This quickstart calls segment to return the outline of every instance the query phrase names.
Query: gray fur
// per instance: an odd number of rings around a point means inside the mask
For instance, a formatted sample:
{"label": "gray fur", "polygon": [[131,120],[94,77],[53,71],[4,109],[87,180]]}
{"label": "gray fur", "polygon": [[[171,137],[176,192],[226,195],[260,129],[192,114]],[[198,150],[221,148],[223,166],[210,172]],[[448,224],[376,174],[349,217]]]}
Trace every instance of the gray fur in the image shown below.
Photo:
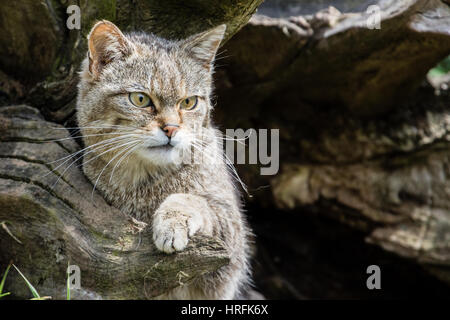
{"label": "gray fur", "polygon": [[[248,240],[250,232],[240,207],[240,199],[223,156],[220,134],[210,123],[213,62],[216,51],[226,28],[221,26],[184,40],[174,42],[143,33],[123,34],[111,22],[101,21],[94,26],[89,37],[89,56],[83,63],[77,103],[77,117],[86,147],[83,163],[84,173],[110,203],[125,213],[152,224],[153,239],[157,248],[168,253],[183,250],[191,236],[197,232],[222,239],[231,258],[230,264],[211,274],[205,275],[198,281],[178,287],[160,299],[228,299],[239,298],[249,283],[249,249]],[[202,148],[202,161],[190,164],[179,164],[170,157],[191,149],[192,139]],[[146,92],[154,101],[158,111],[137,108],[130,103],[128,96],[129,91]],[[162,132],[162,126],[167,122],[180,124],[180,128],[173,139],[179,138],[176,147],[161,148],[159,144],[167,139]],[[177,107],[180,100],[195,95],[199,97],[197,109],[191,111],[182,111]],[[132,136],[123,139],[125,133]]]}

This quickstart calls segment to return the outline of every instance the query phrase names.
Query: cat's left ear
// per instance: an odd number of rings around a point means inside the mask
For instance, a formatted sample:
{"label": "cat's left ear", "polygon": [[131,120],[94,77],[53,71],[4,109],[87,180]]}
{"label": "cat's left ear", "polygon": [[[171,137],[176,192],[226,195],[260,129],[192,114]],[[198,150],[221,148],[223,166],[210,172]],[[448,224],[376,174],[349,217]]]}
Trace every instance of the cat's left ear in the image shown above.
{"label": "cat's left ear", "polygon": [[88,46],[89,68],[90,73],[94,76],[98,76],[107,65],[113,61],[121,59],[129,55],[132,51],[132,45],[120,30],[120,29],[111,22],[106,20],[102,20],[94,25],[88,36]]}
{"label": "cat's left ear", "polygon": [[197,59],[203,63],[205,67],[210,68],[214,60],[215,55],[224,36],[226,28],[225,23],[214,28],[201,33],[195,35],[188,38],[181,43],[181,47],[187,50]]}

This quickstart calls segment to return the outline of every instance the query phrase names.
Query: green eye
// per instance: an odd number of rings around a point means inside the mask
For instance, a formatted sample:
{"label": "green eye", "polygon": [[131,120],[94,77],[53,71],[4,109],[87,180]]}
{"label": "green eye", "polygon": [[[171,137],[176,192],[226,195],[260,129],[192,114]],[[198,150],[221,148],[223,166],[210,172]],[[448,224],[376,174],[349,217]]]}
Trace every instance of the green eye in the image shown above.
{"label": "green eye", "polygon": [[180,108],[186,110],[192,110],[197,106],[198,98],[197,96],[194,96],[183,99],[180,103]]}
{"label": "green eye", "polygon": [[131,92],[129,95],[129,99],[131,103],[137,107],[143,108],[146,107],[153,106],[152,100],[151,100],[149,96],[143,93],[139,92]]}

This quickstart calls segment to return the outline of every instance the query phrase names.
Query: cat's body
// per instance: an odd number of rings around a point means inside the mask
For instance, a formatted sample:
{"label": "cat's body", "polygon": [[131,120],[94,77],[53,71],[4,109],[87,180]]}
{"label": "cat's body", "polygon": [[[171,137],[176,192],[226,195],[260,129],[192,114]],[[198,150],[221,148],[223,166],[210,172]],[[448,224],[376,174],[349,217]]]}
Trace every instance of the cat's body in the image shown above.
{"label": "cat's body", "polygon": [[[111,204],[127,214],[152,225],[153,238],[157,248],[168,253],[184,250],[192,234],[199,233],[222,239],[230,257],[230,263],[216,272],[204,276],[195,282],[178,287],[168,294],[158,298],[183,299],[237,299],[249,282],[248,245],[249,231],[240,208],[240,199],[222,155],[220,135],[210,124],[213,58],[224,32],[224,26],[216,28],[183,41],[171,42],[146,34],[123,35],[118,28],[108,21],[96,23],[89,37],[89,55],[83,64],[77,105],[78,119],[86,149],[83,161],[83,169],[87,177]],[[193,151],[196,160],[180,162],[181,157]]]}

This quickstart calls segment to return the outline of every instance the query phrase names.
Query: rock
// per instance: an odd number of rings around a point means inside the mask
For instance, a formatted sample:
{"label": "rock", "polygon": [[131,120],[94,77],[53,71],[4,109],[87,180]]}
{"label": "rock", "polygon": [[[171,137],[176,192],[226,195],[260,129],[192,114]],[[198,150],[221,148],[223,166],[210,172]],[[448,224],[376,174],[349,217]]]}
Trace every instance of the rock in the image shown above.
{"label": "rock", "polygon": [[[386,114],[415,92],[429,70],[450,53],[450,6],[438,0],[429,1],[417,0],[413,1],[388,1],[380,3],[380,29],[376,29],[375,13],[339,14],[335,9],[329,9],[303,19],[303,23],[295,24],[300,18],[273,18],[257,15],[230,41],[224,46],[227,56],[226,66],[218,76],[218,102],[228,113],[243,112],[242,122],[255,110],[262,112],[274,105],[302,113],[306,103],[322,109],[332,107],[348,110],[353,114],[368,117]],[[221,120],[234,119],[223,116]]]}
{"label": "rock", "polygon": [[254,205],[291,210],[310,210],[336,219],[366,233],[366,240],[398,255],[411,259],[450,284],[450,178],[449,163],[450,121],[450,93],[444,90],[436,97],[433,88],[423,84],[428,71],[450,53],[450,6],[442,1],[385,1],[380,3],[381,29],[367,29],[368,13],[341,13],[332,8],[310,16],[277,18],[254,16],[240,32],[223,47],[229,57],[218,74],[216,120],[226,128],[279,128],[281,173],[277,176],[260,176],[253,166],[237,166],[244,181],[248,181]]}

